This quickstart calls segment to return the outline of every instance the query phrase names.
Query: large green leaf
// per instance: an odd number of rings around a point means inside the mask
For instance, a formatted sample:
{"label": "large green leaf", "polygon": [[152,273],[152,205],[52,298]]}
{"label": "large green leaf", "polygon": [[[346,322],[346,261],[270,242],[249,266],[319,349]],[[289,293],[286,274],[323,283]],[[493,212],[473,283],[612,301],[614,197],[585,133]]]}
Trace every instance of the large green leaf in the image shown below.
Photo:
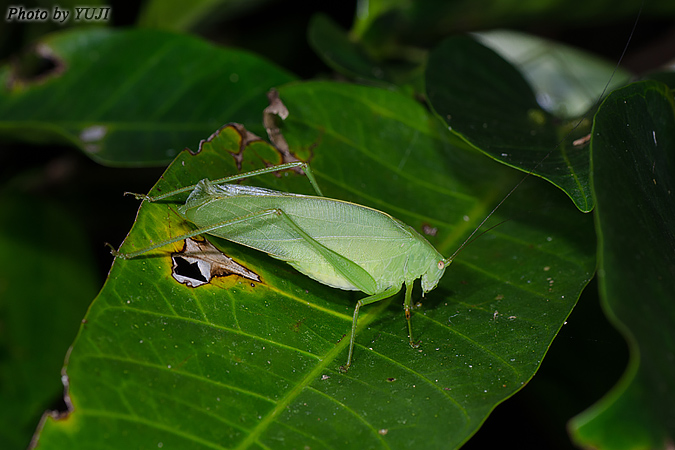
{"label": "large green leaf", "polygon": [[[171,278],[171,252],[181,248],[181,241],[132,260],[115,260],[105,286],[92,305],[66,366],[73,409],[66,418],[46,420],[40,436],[40,448],[96,448],[114,436],[117,447],[158,448],[457,448],[473,434],[495,406],[519,390],[536,372],[549,346],[594,271],[594,239],[588,217],[578,213],[558,191],[532,178],[506,203],[502,211],[513,219],[472,243],[454,261],[437,289],[428,294],[412,318],[414,337],[422,341],[419,349],[410,349],[400,297],[361,309],[353,366],[345,375],[338,370],[345,361],[354,303],[364,294],[337,290],[308,279],[284,263],[251,249],[208,237],[221,250],[260,277],[260,282],[230,276],[193,289]],[[283,86],[279,94],[291,113],[281,127],[293,153],[309,160],[326,195],[361,203],[389,212],[425,233],[441,252],[449,256],[519,177],[460,142],[418,103],[392,91],[341,84],[316,82]],[[242,140],[242,129],[229,125],[201,145],[199,154],[181,153],[153,189],[154,193],[282,161],[278,151],[263,141]],[[175,211],[184,195],[167,202],[143,203],[122,251],[137,249],[190,230]],[[306,177],[291,172],[247,180],[249,184],[311,194]]]}
{"label": "large green leaf", "polygon": [[444,40],[430,55],[426,75],[426,87],[429,100],[436,112],[452,129],[467,141],[493,158],[511,166],[546,179],[567,193],[581,211],[590,211],[593,206],[589,183],[589,167],[588,146],[583,142],[573,143],[589,134],[591,120],[583,119],[562,120],[555,117],[540,107],[532,90],[519,71],[491,50],[468,37],[454,37]]}
{"label": "large green leaf", "polygon": [[110,165],[155,165],[170,162],[181,149],[207,135],[223,123],[234,119],[260,130],[260,111],[266,104],[263,94],[273,87],[294,79],[287,72],[260,58],[239,50],[220,48],[193,37],[152,30],[115,31],[107,29],[87,29],[54,34],[43,39],[37,47],[41,55],[54,61],[55,69],[40,80],[22,80],[8,64],[0,69],[0,136],[33,142],[65,142],[75,145],[96,161]]}
{"label": "large green leaf", "polygon": [[601,401],[572,422],[573,437],[581,446],[613,450],[665,448],[672,445],[675,434],[675,368],[672,355],[675,351],[675,231],[675,103],[671,92],[665,85],[652,81],[634,84],[615,92],[604,102],[595,119],[593,129],[594,139],[592,147],[593,189],[597,201],[596,226],[599,239],[599,277],[600,291],[607,314],[631,344],[631,362],[620,383]]}

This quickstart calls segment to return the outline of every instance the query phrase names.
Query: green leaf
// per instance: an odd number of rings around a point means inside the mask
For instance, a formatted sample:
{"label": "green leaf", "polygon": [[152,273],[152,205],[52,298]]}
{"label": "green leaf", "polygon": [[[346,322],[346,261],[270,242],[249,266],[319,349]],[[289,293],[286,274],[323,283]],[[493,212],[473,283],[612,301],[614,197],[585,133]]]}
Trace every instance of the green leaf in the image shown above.
{"label": "green leaf", "polygon": [[631,77],[630,73],[617,67],[615,62],[611,62],[576,48],[528,34],[507,30],[493,30],[472,34],[478,41],[497,52],[502,57],[518,68],[535,92],[538,102],[542,108],[561,118],[578,118],[591,109],[602,95],[628,83]]}
{"label": "green leaf", "polygon": [[224,123],[234,119],[260,130],[260,112],[266,104],[263,94],[272,87],[293,80],[291,75],[260,58],[239,50],[219,48],[196,38],[152,30],[115,31],[104,29],[91,29],[60,33],[48,36],[39,44],[40,54],[52,60],[57,67],[41,79],[29,81],[17,80],[9,64],[0,69],[0,136],[33,142],[66,142],[76,146],[97,162],[118,166],[136,166],[165,164],[190,143],[197,141]]}
{"label": "green leaf", "polygon": [[0,222],[0,335],[0,427],[0,447],[6,450],[25,449],[42,413],[53,405],[63,391],[60,376],[64,356],[76,333],[92,296],[99,286],[96,272],[81,225],[64,207],[54,202],[40,201],[32,196],[20,194],[5,187],[0,195],[3,212]]}
{"label": "green leaf", "polygon": [[308,30],[308,40],[310,44],[328,66],[341,73],[350,76],[377,82],[382,82],[384,75],[383,71],[357,43],[351,41],[344,30],[334,21],[324,14],[315,14],[311,19]]}
{"label": "green leaf", "polygon": [[518,71],[493,51],[467,37],[452,37],[443,41],[430,55],[426,75],[426,85],[428,98],[435,111],[458,135],[491,157],[508,165],[544,178],[563,190],[582,211],[590,211],[594,205],[590,194],[588,149],[586,145],[573,145],[574,141],[582,138],[589,133],[590,122],[585,119],[579,123],[580,119],[565,121],[556,118],[540,107],[531,88]]}
{"label": "green leaf", "polygon": [[610,319],[628,340],[632,352],[629,366],[618,385],[602,400],[571,422],[573,439],[581,446],[613,450],[666,448],[671,445],[675,434],[675,368],[672,357],[675,347],[675,306],[672,301],[675,290],[675,177],[675,104],[670,90],[661,83],[650,81],[633,84],[615,92],[605,100],[595,118],[593,129],[594,138],[592,146],[593,188],[597,203],[596,214],[596,228],[599,239],[599,282],[602,301]]}
{"label": "green leaf", "polygon": [[[40,436],[40,448],[94,448],[115,435],[116,445],[143,448],[457,448],[475,432],[493,408],[516,392],[534,375],[551,343],[594,271],[594,241],[589,217],[579,214],[559,192],[532,178],[499,211],[512,219],[473,242],[454,260],[438,287],[421,300],[418,287],[413,295],[423,303],[412,316],[414,339],[422,341],[418,350],[409,347],[401,296],[361,309],[353,365],[346,375],[338,370],[346,360],[353,306],[365,294],[338,290],[310,280],[284,263],[254,250],[209,237],[220,250],[260,277],[261,281],[227,276],[193,289],[172,279],[170,252],[181,248],[182,241],[131,260],[115,260],[106,284],[91,307],[68,360],[69,392],[74,408],[67,418],[46,420]],[[335,83],[319,82],[284,85],[278,92],[291,113],[281,127],[294,155],[310,161],[320,186],[329,197],[354,201],[389,212],[424,233],[440,251],[449,256],[519,178],[510,170],[477,153],[450,134],[421,104],[393,91]],[[263,141],[246,139],[240,127],[227,126],[202,144],[199,153],[182,152],[153,189],[154,193],[281,162],[280,151]],[[142,204],[137,220],[121,250],[132,251],[191,230],[176,212],[186,193],[168,201]],[[309,194],[312,190],[305,176],[290,172],[248,179],[248,184]]]}
{"label": "green leaf", "polygon": [[324,14],[316,14],[311,19],[308,32],[308,41],[315,51],[327,65],[336,71],[346,76],[384,87],[400,86],[411,83],[419,88],[422,84],[421,75],[423,68],[421,61],[415,63],[399,61],[395,62],[389,61],[380,62],[370,55],[365,47],[358,42],[349,38],[346,31],[341,28],[337,23]]}

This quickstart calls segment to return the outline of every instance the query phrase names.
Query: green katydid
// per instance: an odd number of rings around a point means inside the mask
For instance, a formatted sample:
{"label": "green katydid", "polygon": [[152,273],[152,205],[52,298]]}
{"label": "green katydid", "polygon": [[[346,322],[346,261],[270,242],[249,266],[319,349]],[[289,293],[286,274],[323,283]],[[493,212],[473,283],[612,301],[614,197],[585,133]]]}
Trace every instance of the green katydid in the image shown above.
{"label": "green katydid", "polygon": [[[405,285],[404,311],[407,319],[410,345],[415,347],[410,320],[413,282],[419,277],[424,294],[435,288],[451,260],[445,258],[422,236],[411,227],[383,212],[350,202],[325,198],[322,193],[308,164],[304,162],[291,162],[213,181],[203,180],[196,184],[153,197],[135,194],[139,198],[153,202],[184,192],[191,191],[186,203],[178,211],[198,228],[193,231],[130,253],[112,252],[115,256],[128,259],[174,242],[205,233],[220,237],[264,252],[275,258],[285,261],[304,275],[329,286],[346,290],[359,290],[368,295],[357,303],[354,311],[347,363],[340,369],[346,371],[351,365],[359,311],[359,307],[392,297]],[[296,167],[302,168],[318,196],[308,196],[228,183],[237,180]]]}

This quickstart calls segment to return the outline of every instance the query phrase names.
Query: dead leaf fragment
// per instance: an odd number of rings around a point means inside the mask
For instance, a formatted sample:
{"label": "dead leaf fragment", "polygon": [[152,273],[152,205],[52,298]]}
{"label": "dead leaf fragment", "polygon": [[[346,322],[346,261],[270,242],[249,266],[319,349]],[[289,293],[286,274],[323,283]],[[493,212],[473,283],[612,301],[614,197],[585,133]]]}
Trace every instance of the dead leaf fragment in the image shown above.
{"label": "dead leaf fragment", "polygon": [[173,264],[172,277],[180,283],[195,288],[202,285],[210,283],[213,277],[237,275],[250,280],[260,282],[260,277],[220,251],[208,241],[198,241],[188,237],[185,241],[183,250],[172,255]]}

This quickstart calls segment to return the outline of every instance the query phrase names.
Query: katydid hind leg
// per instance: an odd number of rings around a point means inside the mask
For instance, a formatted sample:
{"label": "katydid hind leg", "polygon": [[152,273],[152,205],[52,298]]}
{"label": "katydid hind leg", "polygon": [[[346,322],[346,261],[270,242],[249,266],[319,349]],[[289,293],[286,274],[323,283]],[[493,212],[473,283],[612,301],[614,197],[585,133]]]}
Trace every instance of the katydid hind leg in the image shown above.
{"label": "katydid hind leg", "polygon": [[302,169],[316,193],[323,198],[322,192],[319,187],[313,172],[308,162],[300,161],[293,161],[295,162],[286,163],[255,170],[211,181],[212,184],[221,184],[246,178],[249,178],[265,174],[277,172],[279,171],[298,167]]}
{"label": "katydid hind leg", "polygon": [[[217,230],[222,229],[237,224],[265,216],[271,216],[283,218],[282,223],[288,223],[295,225],[282,210],[274,208],[259,211],[248,215],[236,217],[236,218],[198,228],[189,232],[160,242],[133,252],[124,253],[112,250],[112,254],[123,259],[131,259],[135,257],[166,245],[203,234],[209,234]],[[291,225],[290,228],[302,234],[307,235],[299,229],[296,225],[294,229]],[[315,243],[317,241],[311,240]]]}
{"label": "katydid hind leg", "polygon": [[391,287],[380,293],[377,293],[359,300],[356,305],[354,310],[352,324],[349,347],[347,363],[339,368],[342,373],[347,372],[352,362],[353,351],[360,307],[366,305],[374,303],[388,298],[394,295],[400,291],[401,285],[397,286]]}
{"label": "katydid hind leg", "polygon": [[[306,175],[318,196],[323,196],[322,192],[319,187],[315,177],[308,163],[301,161],[292,162],[263,168],[210,181],[213,184],[220,184],[227,183],[243,179],[280,171],[292,168],[300,167]],[[137,194],[126,192],[125,195],[132,195],[138,199],[143,199],[152,202],[158,201],[185,192],[191,192],[197,185],[190,185],[155,196],[150,196],[143,194]]]}
{"label": "katydid hind leg", "polygon": [[226,221],[203,227],[198,228],[189,232],[135,251],[126,253],[115,251],[111,252],[115,257],[119,257],[123,259],[130,259],[166,245],[203,234],[208,234],[216,230],[257,218],[268,215],[279,215],[279,210],[275,209],[267,209],[243,216],[242,216]]}

